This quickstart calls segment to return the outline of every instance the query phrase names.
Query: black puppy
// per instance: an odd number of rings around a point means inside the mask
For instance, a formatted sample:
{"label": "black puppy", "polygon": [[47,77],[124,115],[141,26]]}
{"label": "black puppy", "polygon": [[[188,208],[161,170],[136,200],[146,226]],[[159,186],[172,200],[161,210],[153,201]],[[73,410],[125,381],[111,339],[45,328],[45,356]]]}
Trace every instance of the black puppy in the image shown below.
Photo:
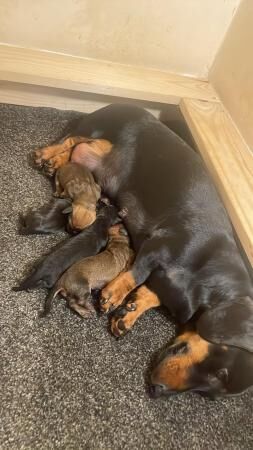
{"label": "black puppy", "polygon": [[20,217],[20,223],[21,221],[19,232],[24,235],[39,234],[52,234],[65,229],[67,222],[67,218],[68,208],[71,204],[70,199],[64,199],[52,199],[49,204],[44,205],[37,210],[33,211],[29,211],[27,215],[25,216],[21,214]]}
{"label": "black puppy", "polygon": [[38,288],[51,288],[56,282],[62,274],[66,270],[76,262],[83,258],[95,255],[106,245],[108,238],[108,231],[109,227],[119,221],[116,208],[111,205],[103,205],[99,210],[96,221],[89,227],[74,237],[70,239],[65,243],[43,259],[34,270],[18,287],[14,287],[13,290],[16,291],[26,290]]}

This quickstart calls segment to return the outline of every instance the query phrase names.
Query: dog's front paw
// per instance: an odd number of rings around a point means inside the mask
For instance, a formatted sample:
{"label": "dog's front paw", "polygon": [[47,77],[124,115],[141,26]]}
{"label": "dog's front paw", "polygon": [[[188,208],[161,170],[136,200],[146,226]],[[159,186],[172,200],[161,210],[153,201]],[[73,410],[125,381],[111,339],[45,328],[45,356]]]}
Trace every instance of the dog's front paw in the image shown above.
{"label": "dog's front paw", "polygon": [[121,337],[123,336],[131,329],[138,317],[137,305],[133,302],[130,301],[124,306],[117,309],[111,321],[111,331],[113,335],[117,337]]}

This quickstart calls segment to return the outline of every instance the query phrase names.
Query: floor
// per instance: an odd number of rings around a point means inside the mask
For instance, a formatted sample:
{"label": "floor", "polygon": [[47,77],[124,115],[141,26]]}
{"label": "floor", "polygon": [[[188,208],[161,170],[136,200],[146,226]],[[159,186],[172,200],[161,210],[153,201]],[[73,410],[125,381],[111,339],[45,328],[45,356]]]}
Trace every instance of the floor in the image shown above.
{"label": "floor", "polygon": [[[174,327],[165,313],[156,311],[147,313],[124,339],[118,341],[108,333],[106,317],[101,317],[88,321],[83,321],[66,309],[63,300],[55,304],[51,316],[44,320],[37,319],[45,296],[43,290],[30,293],[13,293],[11,289],[35,261],[61,240],[65,238],[64,234],[54,237],[27,237],[18,235],[18,213],[46,202],[51,194],[50,182],[29,165],[29,154],[33,149],[50,143],[58,136],[69,118],[74,117],[75,113],[58,111],[54,109],[0,105],[1,199],[1,244],[3,255],[0,264],[1,295],[0,300],[1,343],[0,347],[1,357],[0,373],[1,387],[0,416],[0,450],[17,449],[34,450],[39,449],[136,450],[177,449],[240,450],[253,448],[252,422],[253,412],[252,394],[247,393],[236,398],[213,402],[192,394],[187,394],[166,399],[153,400],[148,397],[145,384],[150,363],[154,354],[173,336]],[[184,125],[176,120],[178,132],[185,134]],[[175,116],[180,119],[178,111],[174,110]]]}

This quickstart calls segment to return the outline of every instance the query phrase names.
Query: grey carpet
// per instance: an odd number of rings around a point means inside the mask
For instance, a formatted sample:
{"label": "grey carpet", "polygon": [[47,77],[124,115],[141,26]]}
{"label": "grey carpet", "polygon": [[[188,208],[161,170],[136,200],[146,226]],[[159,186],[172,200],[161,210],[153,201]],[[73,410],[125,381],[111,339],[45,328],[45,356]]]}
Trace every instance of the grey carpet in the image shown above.
{"label": "grey carpet", "polygon": [[0,411],[0,449],[74,449],[105,450],[130,449],[253,449],[252,430],[252,396],[248,392],[237,398],[213,402],[192,394],[188,394],[167,399],[151,400],[146,393],[145,378],[152,355],[168,341],[174,333],[174,329],[167,316],[156,311],[148,313],[123,340],[117,340],[108,333],[106,317],[99,317],[89,321],[83,321],[66,309],[64,302],[59,300],[54,306],[51,316],[45,321],[37,319],[44,297],[44,292],[24,293],[13,293],[11,289],[33,262],[66,236],[48,237],[21,237],[17,232],[18,213],[24,211],[29,207],[43,204],[51,194],[50,182],[28,165],[28,155],[34,148],[51,142],[59,133],[73,113],[47,109],[0,105],[0,158],[1,206],[0,213],[2,254],[0,272],[1,290],[0,305],[1,336],[0,347],[1,357],[0,378],[1,388]]}

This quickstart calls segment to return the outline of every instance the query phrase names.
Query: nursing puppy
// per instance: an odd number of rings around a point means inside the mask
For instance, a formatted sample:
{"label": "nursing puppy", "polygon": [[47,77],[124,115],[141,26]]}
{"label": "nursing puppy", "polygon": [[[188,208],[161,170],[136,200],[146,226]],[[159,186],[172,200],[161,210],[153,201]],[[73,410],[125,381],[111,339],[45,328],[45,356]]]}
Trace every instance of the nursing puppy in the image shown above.
{"label": "nursing puppy", "polygon": [[66,207],[67,211],[72,202],[68,199],[52,199],[49,204],[44,205],[37,210],[28,212],[27,215],[20,215],[20,227],[19,232],[24,235],[39,234],[52,234],[65,229],[67,222]]}
{"label": "nursing puppy", "polygon": [[88,169],[75,162],[69,162],[57,170],[55,180],[56,190],[55,197],[66,198],[70,198],[72,201],[72,208],[70,205],[68,212],[71,212],[68,223],[71,230],[81,230],[92,224],[95,220],[96,216],[96,204],[101,194],[101,189],[95,182],[92,174]]}
{"label": "nursing puppy", "polygon": [[108,238],[108,230],[110,226],[119,221],[116,208],[111,205],[104,205],[101,201],[102,206],[100,206],[95,222],[89,227],[77,235],[67,240],[64,244],[57,248],[40,262],[32,273],[25,278],[18,287],[13,288],[14,291],[19,291],[40,288],[44,288],[48,289],[53,287],[61,275],[71,266],[76,262],[83,258],[95,255],[106,245]]}
{"label": "nursing puppy", "polygon": [[106,249],[98,255],[83,259],[71,266],[62,276],[47,298],[44,311],[41,316],[46,316],[50,311],[53,299],[59,294],[66,298],[70,307],[78,313],[81,317],[85,318],[89,317],[94,310],[92,303],[91,290],[103,288],[107,283],[116,277],[120,273],[128,268],[133,259],[133,252],[130,248],[128,235],[124,226],[119,224],[112,226],[109,230],[109,240]]}

